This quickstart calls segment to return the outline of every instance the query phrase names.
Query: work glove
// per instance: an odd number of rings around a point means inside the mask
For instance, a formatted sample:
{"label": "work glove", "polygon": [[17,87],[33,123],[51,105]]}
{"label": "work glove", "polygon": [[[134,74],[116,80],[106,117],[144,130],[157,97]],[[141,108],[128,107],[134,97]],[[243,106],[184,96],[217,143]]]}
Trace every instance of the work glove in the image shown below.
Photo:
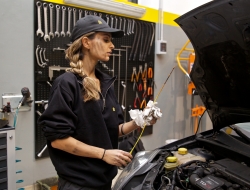
{"label": "work glove", "polygon": [[132,110],[132,109],[129,111],[130,117],[134,120],[136,124],[142,128],[147,125],[151,125],[151,121],[154,119],[160,119],[158,118],[162,117],[162,112],[161,114],[160,108],[156,107],[157,102],[153,102],[151,99],[147,104],[146,108],[143,111],[138,109]]}

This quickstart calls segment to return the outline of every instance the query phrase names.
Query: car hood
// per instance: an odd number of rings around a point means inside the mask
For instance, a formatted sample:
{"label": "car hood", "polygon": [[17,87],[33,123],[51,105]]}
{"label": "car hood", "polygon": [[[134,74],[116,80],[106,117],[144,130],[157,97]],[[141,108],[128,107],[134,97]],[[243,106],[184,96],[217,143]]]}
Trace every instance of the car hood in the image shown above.
{"label": "car hood", "polygon": [[175,21],[184,31],[190,40],[195,51],[195,61],[190,76],[200,97],[204,104],[211,119],[215,130],[219,130],[223,127],[237,123],[250,122],[250,16],[249,12],[250,8],[250,0],[214,0],[195,9],[179,17]]}

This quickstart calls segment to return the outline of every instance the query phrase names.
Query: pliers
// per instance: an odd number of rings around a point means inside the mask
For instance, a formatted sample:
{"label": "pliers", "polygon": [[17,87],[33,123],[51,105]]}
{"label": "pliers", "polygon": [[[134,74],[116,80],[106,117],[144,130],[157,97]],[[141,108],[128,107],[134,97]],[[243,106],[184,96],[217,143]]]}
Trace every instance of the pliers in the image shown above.
{"label": "pliers", "polygon": [[142,73],[142,79],[147,78],[147,63],[145,63],[143,72]]}
{"label": "pliers", "polygon": [[142,77],[143,79],[142,74],[143,76],[142,65],[139,65],[139,70],[137,74],[137,83],[140,77],[141,74],[141,79]]}
{"label": "pliers", "polygon": [[137,100],[140,106],[141,102],[138,95],[138,92],[136,90],[136,96],[134,100],[134,108],[137,108]]}
{"label": "pliers", "polygon": [[142,103],[141,101],[140,108],[142,109],[146,107],[146,97],[144,97]]}
{"label": "pliers", "polygon": [[148,78],[151,79],[153,78],[153,71],[152,67],[149,67],[148,70],[147,75],[148,73]]}
{"label": "pliers", "polygon": [[136,82],[138,82],[137,77],[136,67],[133,67],[133,70],[131,78],[131,82],[135,82],[134,81],[135,78]]}

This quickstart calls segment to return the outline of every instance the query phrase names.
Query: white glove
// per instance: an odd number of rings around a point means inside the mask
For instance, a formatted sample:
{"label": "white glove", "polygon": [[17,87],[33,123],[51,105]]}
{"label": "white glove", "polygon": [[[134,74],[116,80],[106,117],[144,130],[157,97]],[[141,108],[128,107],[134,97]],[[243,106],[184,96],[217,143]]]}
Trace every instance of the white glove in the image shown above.
{"label": "white glove", "polygon": [[161,114],[160,108],[156,107],[157,102],[153,102],[151,99],[147,104],[147,107],[142,111],[137,109],[129,111],[130,117],[134,120],[136,124],[142,128],[146,125],[151,125],[150,121],[151,122],[154,119],[160,119],[158,118],[162,117],[162,112]]}

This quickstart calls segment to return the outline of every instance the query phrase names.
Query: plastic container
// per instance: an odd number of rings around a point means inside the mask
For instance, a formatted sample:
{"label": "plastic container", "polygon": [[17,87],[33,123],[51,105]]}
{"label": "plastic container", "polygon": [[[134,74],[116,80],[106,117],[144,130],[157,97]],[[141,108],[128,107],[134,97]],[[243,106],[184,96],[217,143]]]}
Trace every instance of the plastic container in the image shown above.
{"label": "plastic container", "polygon": [[58,184],[58,177],[50,177],[52,178],[41,179],[43,180],[38,180],[37,182],[40,186],[40,190],[57,190]]}
{"label": "plastic container", "polygon": [[203,159],[203,157],[194,155],[195,154],[188,153],[188,150],[185,148],[179,148],[178,151],[173,151],[174,156],[177,157],[178,161],[179,166],[180,165],[193,160],[206,161],[204,157]]}
{"label": "plastic container", "polygon": [[165,162],[164,168],[168,171],[175,169],[178,165],[178,161],[177,157],[167,157],[166,160],[166,164]]}

